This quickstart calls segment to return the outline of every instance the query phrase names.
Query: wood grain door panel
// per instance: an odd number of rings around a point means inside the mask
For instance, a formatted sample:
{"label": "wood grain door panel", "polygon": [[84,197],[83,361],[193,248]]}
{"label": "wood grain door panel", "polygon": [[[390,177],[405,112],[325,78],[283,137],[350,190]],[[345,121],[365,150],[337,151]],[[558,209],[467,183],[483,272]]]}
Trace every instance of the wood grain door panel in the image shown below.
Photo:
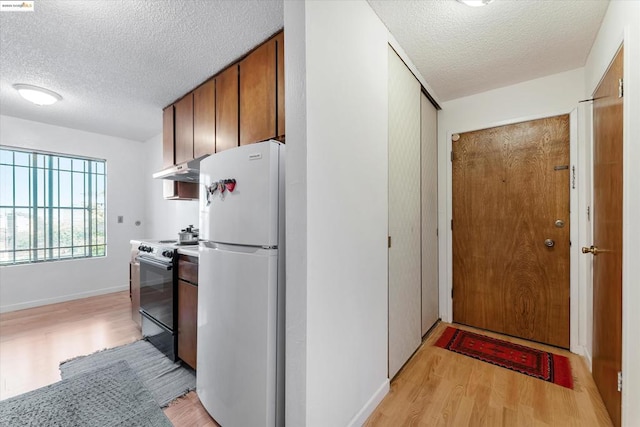
{"label": "wood grain door panel", "polygon": [[[569,339],[569,115],[549,118],[460,134],[460,140],[453,142],[453,315],[456,322],[567,348]],[[559,229],[553,223],[560,218],[565,226]],[[545,245],[546,238],[555,241],[551,248]]]}
{"label": "wood grain door panel", "polygon": [[262,45],[251,53],[239,64],[240,80],[240,146],[261,141],[276,137],[276,40],[272,39]]}
{"label": "wood grain door panel", "polygon": [[174,133],[174,106],[170,105],[163,110],[163,167],[168,167],[175,164],[175,156]]}
{"label": "wood grain door panel", "polygon": [[595,93],[594,108],[594,210],[593,214],[594,228],[594,244],[600,251],[593,259],[593,349],[592,368],[593,376],[614,425],[621,426],[621,395],[617,388],[617,373],[621,371],[622,337],[622,219],[623,177],[623,98],[618,96],[619,79],[623,77],[623,49],[621,48]]}
{"label": "wood grain door panel", "polygon": [[216,152],[218,152],[238,146],[239,138],[239,127],[238,74],[238,65],[237,64],[228,68],[216,77],[216,105],[215,109],[216,119]]}
{"label": "wood grain door panel", "polygon": [[193,156],[196,158],[209,154],[215,153],[215,80],[212,79],[194,90],[194,94],[193,105],[194,103],[193,122],[194,129]]}
{"label": "wood grain door panel", "polygon": [[189,93],[173,105],[175,105],[175,160],[177,164],[193,159],[193,93]]}
{"label": "wood grain door panel", "polygon": [[285,85],[284,52],[284,32],[282,32],[275,37],[276,43],[277,67],[276,71],[277,75],[277,122],[276,131],[277,139],[284,142],[285,130]]}
{"label": "wood grain door panel", "polygon": [[178,283],[178,357],[194,369],[197,369],[197,309],[198,287],[185,281],[179,280]]}

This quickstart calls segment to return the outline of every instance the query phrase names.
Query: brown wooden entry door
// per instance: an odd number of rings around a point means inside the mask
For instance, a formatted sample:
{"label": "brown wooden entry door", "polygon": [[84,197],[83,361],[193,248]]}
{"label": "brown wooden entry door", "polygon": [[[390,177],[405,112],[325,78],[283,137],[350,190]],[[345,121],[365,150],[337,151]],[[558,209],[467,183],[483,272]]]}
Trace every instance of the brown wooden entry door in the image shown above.
{"label": "brown wooden entry door", "polygon": [[621,426],[621,395],[617,387],[617,377],[621,367],[622,336],[622,226],[623,168],[623,100],[619,93],[619,80],[623,75],[623,51],[621,48],[595,93],[594,111],[594,245],[598,251],[593,258],[593,349],[592,370],[594,379],[609,413],[615,426]]}
{"label": "brown wooden entry door", "polygon": [[569,348],[569,172],[569,115],[548,118],[460,134],[453,144],[453,318],[456,322],[562,347]]}

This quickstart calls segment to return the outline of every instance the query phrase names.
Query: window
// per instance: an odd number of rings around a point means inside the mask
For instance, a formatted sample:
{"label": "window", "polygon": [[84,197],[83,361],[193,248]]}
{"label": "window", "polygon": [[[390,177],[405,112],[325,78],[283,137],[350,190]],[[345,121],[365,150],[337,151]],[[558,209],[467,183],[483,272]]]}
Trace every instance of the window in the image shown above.
{"label": "window", "polygon": [[101,256],[106,254],[105,192],[106,180],[106,164],[104,160],[74,157],[56,154],[0,147],[0,265],[5,265]]}

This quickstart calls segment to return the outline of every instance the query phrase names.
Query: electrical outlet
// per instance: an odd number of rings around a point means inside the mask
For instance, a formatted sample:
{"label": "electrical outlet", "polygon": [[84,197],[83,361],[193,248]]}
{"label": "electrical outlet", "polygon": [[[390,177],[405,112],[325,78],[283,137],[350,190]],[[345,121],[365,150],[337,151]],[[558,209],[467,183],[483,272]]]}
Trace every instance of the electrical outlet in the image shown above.
{"label": "electrical outlet", "polygon": [[123,216],[118,216],[117,219],[117,223],[123,223]]}

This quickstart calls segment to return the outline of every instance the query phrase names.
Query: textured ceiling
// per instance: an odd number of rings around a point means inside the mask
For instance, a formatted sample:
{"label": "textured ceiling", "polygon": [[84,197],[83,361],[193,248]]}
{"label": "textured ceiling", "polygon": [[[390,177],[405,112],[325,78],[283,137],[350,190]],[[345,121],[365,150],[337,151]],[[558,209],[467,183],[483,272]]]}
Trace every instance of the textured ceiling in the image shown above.
{"label": "textured ceiling", "polygon": [[372,7],[394,36],[431,87],[441,102],[584,66],[587,57],[609,3],[605,0],[496,0],[485,7],[469,7],[452,0],[394,1],[368,0]]}
{"label": "textured ceiling", "polygon": [[[252,1],[157,0],[132,1],[126,0],[76,1],[64,0],[35,1],[34,13],[0,13],[0,113],[41,122],[143,141],[159,133],[162,127],[161,109],[230,63],[283,27],[283,2],[266,0]],[[26,83],[44,87],[63,95],[63,101],[49,107],[38,107],[23,100],[12,87],[13,83]]]}
{"label": "textured ceiling", "polygon": [[[161,109],[283,27],[283,0],[232,1],[190,0],[91,0],[43,0],[35,2],[35,11],[26,13],[0,13],[0,113],[63,126],[143,141],[161,132]],[[607,0],[496,0],[487,7],[471,8],[452,0],[368,0],[371,5],[421,72],[439,100],[444,101],[583,66],[608,4]],[[42,86],[60,93],[64,100],[50,107],[37,107],[22,100],[12,86],[15,82]]]}

